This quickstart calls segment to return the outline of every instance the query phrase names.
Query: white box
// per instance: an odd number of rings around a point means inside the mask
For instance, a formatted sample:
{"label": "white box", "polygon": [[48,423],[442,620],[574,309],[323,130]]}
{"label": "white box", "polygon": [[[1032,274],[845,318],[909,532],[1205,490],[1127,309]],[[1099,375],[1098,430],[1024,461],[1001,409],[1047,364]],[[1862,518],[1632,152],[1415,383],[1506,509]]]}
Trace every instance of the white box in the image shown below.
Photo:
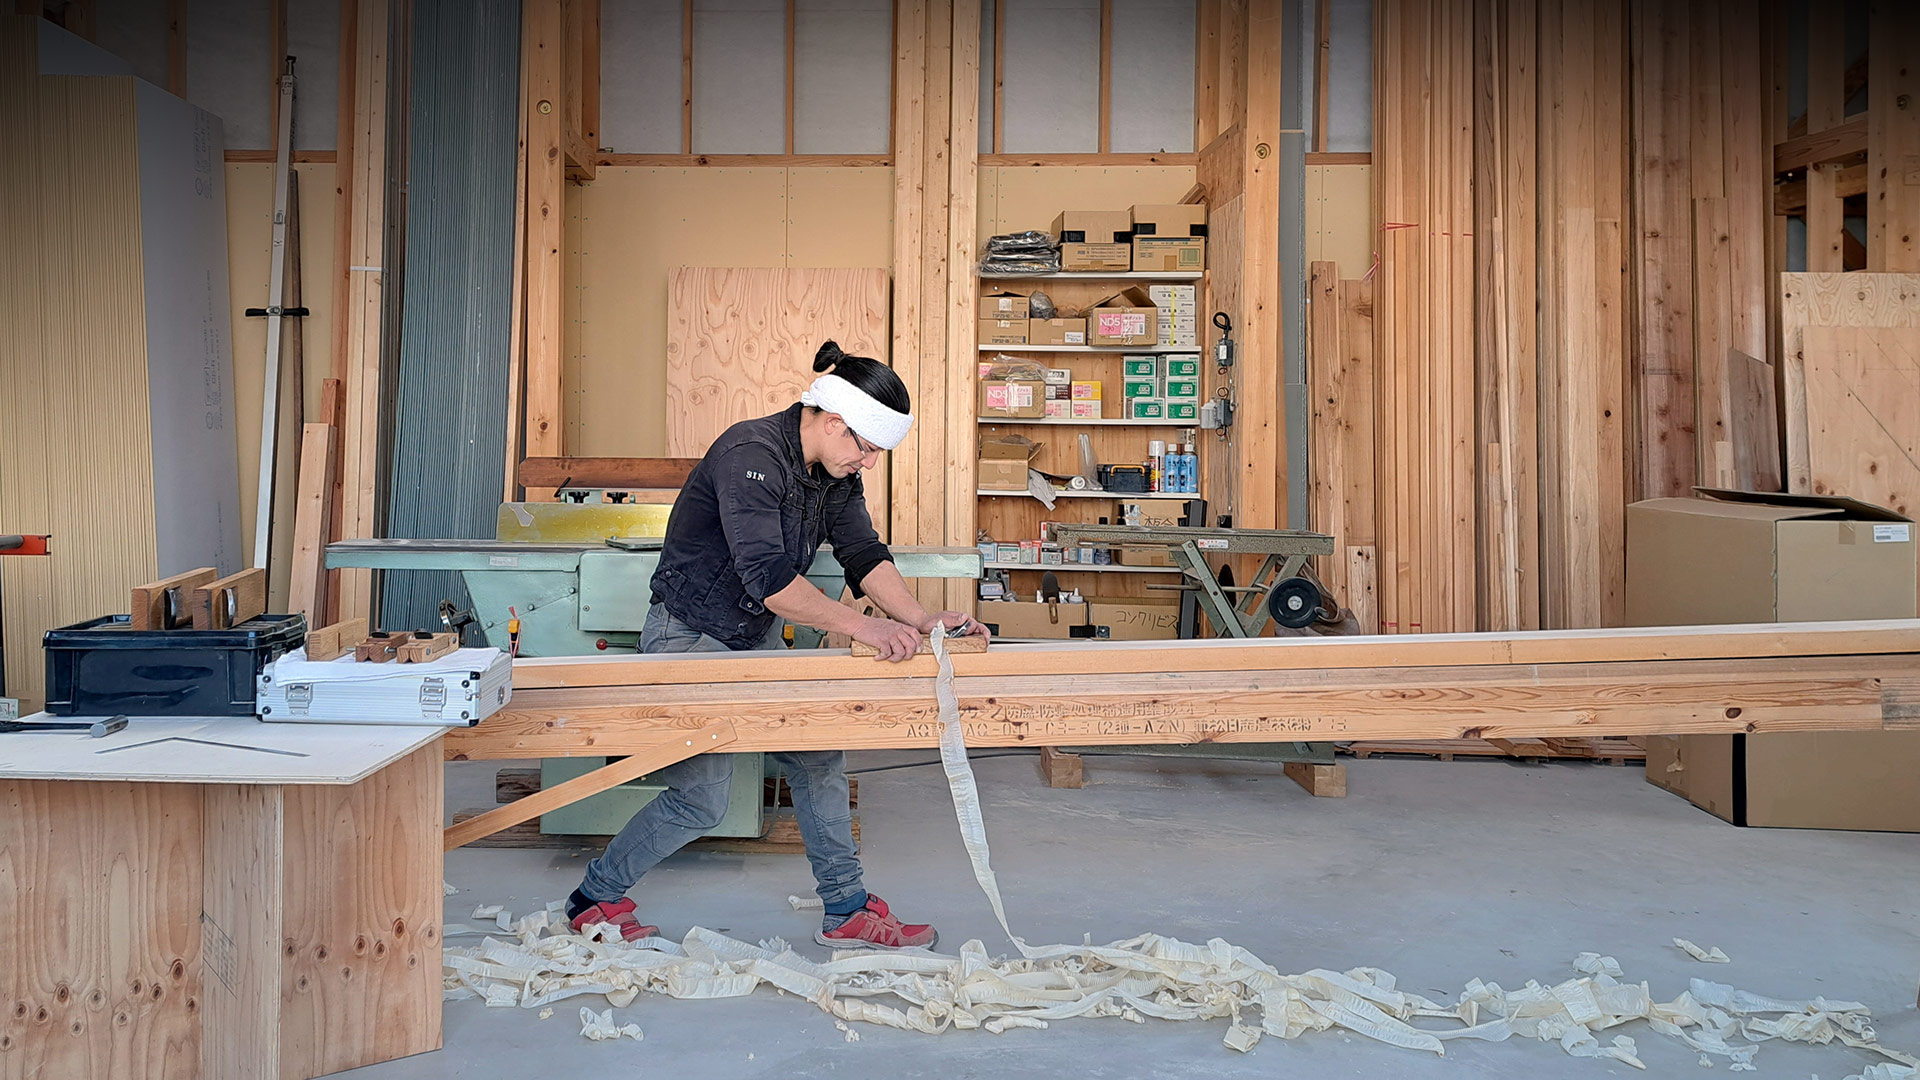
{"label": "white box", "polygon": [[474,726],[501,709],[511,699],[512,661],[504,651],[490,648],[461,648],[429,663],[356,662],[348,658],[326,662],[308,662],[302,649],[271,662],[257,678],[256,711],[262,721],[283,722]]}

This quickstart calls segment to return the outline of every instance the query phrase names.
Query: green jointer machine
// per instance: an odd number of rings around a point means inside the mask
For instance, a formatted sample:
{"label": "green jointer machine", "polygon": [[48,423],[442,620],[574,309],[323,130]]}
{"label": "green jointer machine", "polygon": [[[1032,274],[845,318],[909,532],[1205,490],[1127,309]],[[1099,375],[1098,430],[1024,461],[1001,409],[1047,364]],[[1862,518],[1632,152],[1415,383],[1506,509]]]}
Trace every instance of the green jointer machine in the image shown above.
{"label": "green jointer machine", "polygon": [[[326,549],[327,568],[459,571],[473,603],[469,612],[443,601],[442,619],[466,639],[508,650],[508,621],[518,614],[520,656],[587,656],[634,651],[650,604],[651,582],[671,505],[612,501],[619,493],[595,489],[562,489],[559,502],[502,503],[495,540],[376,539],[335,542]],[[631,815],[665,789],[650,775],[541,816],[541,832],[564,835],[605,835],[618,832]],[[760,753],[736,754],[731,804],[711,836],[761,837],[769,824],[769,809],[763,805],[765,779],[776,767]],[[895,562],[904,578],[978,579],[982,566],[977,548],[894,547]],[[605,757],[545,758],[541,763],[543,789],[605,765]],[[828,549],[822,549],[805,578],[833,598],[845,589],[844,571]],[[811,628],[793,626],[793,648],[819,647],[821,635]]]}

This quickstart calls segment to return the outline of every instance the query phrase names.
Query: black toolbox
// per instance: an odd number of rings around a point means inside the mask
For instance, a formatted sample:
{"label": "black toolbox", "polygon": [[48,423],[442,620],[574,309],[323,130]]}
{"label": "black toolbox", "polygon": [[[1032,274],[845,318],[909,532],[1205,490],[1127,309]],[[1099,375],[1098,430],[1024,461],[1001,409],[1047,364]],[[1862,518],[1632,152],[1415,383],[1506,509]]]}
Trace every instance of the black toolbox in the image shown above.
{"label": "black toolbox", "polygon": [[304,615],[261,615],[226,630],[133,630],[128,615],[107,616],[46,632],[43,640],[46,666],[46,711],[57,716],[254,716],[257,677],[267,663],[303,644],[307,629]]}

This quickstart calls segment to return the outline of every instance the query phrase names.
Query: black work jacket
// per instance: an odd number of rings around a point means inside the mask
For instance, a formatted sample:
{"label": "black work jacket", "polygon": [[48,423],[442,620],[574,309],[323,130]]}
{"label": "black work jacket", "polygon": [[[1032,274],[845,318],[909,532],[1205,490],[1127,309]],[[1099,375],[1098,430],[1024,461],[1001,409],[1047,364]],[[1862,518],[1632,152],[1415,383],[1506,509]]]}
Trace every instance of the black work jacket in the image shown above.
{"label": "black work jacket", "polygon": [[859,474],[838,480],[805,463],[800,436],[801,404],[780,413],[736,424],[721,435],[691,473],[671,511],[659,564],[652,580],[652,598],[680,620],[736,650],[752,649],[763,640],[776,616],[765,608],[765,600],[809,569],[822,542],[829,543],[857,596],[866,574],[893,557],[872,526]]}

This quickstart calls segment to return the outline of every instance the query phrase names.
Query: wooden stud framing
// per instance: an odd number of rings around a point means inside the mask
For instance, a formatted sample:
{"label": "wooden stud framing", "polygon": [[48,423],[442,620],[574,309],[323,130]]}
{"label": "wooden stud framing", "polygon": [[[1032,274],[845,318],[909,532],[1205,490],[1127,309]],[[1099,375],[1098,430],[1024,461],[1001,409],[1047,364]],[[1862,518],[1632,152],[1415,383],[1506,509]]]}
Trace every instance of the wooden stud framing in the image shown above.
{"label": "wooden stud framing", "polygon": [[[346,332],[337,345],[336,372],[344,374],[345,425],[342,434],[342,538],[373,537],[378,515],[378,497],[382,295],[385,283],[386,105],[388,78],[388,0],[350,0],[342,6],[355,8],[353,104],[346,254]],[[340,603],[330,611],[342,617],[368,615],[372,600],[371,573],[363,569],[342,572]]]}
{"label": "wooden stud framing", "polygon": [[1867,269],[1902,273],[1920,271],[1920,13],[1898,0],[1870,0],[1868,144],[1869,165]]}
{"label": "wooden stud framing", "polygon": [[[899,90],[894,100],[892,126],[895,147],[893,260],[894,275],[892,365],[911,393],[917,390],[921,360],[922,248],[926,197],[922,159],[928,126],[924,64],[928,15],[926,0],[903,0],[895,5],[896,30],[895,79]],[[920,536],[914,505],[919,493],[921,441],[912,433],[891,455],[892,480],[890,538],[893,543],[914,543]]]}
{"label": "wooden stud framing", "polygon": [[[168,0],[168,91],[175,96],[184,98],[187,92],[186,77],[187,53],[186,23],[187,17],[187,0]],[[352,0],[342,0],[342,21],[348,18]],[[350,50],[349,39],[342,36],[342,63],[346,63],[345,56]],[[342,92],[346,92],[346,85],[342,83]]]}
{"label": "wooden stud framing", "polygon": [[1193,146],[1196,151],[1204,150],[1220,133],[1219,118],[1219,51],[1221,47],[1220,23],[1222,15],[1222,0],[1199,0],[1196,22],[1196,70],[1194,136]]}
{"label": "wooden stud framing", "polygon": [[563,297],[565,162],[561,90],[564,76],[564,14],[560,0],[529,0],[526,10],[528,172],[526,199],[526,306],[525,441],[527,456],[556,457],[564,454],[563,353]]}
{"label": "wooden stud framing", "polygon": [[1098,60],[1099,79],[1097,151],[1103,154],[1111,152],[1112,102],[1112,0],[1100,0],[1100,34]]}
{"label": "wooden stud framing", "polygon": [[[1236,525],[1253,528],[1284,528],[1288,501],[1284,385],[1281,375],[1280,262],[1278,230],[1255,225],[1246,230],[1242,264],[1245,269],[1241,297],[1240,415],[1241,475]],[[1235,110],[1244,116],[1245,220],[1250,223],[1277,222],[1280,216],[1280,80],[1283,52],[1284,20],[1280,0],[1230,0],[1224,6],[1229,15],[1244,11],[1241,31],[1228,36],[1246,45],[1244,70],[1230,83],[1242,97]]]}
{"label": "wooden stud framing", "polygon": [[[977,358],[977,219],[976,215],[980,62],[979,57],[981,0],[952,0],[950,39],[952,43],[951,88],[949,95],[947,258],[948,276],[946,426],[944,476],[946,519],[939,543],[963,547],[976,541],[978,430],[976,422],[976,380],[969,377]],[[944,609],[971,611],[977,596],[972,581],[946,580]]]}
{"label": "wooden stud framing", "polygon": [[795,70],[796,0],[786,0],[785,15],[785,96],[784,140],[785,154],[795,154]]}
{"label": "wooden stud framing", "polygon": [[992,99],[992,152],[997,155],[1004,151],[1004,106],[1005,0],[993,0],[994,37]]}
{"label": "wooden stud framing", "polygon": [[682,153],[693,154],[693,70],[694,19],[693,0],[684,0],[682,7]]}
{"label": "wooden stud framing", "polygon": [[1331,0],[1316,0],[1315,19],[1316,38],[1313,110],[1314,121],[1313,134],[1313,151],[1323,153],[1327,151],[1327,122],[1329,102],[1329,85]]}

